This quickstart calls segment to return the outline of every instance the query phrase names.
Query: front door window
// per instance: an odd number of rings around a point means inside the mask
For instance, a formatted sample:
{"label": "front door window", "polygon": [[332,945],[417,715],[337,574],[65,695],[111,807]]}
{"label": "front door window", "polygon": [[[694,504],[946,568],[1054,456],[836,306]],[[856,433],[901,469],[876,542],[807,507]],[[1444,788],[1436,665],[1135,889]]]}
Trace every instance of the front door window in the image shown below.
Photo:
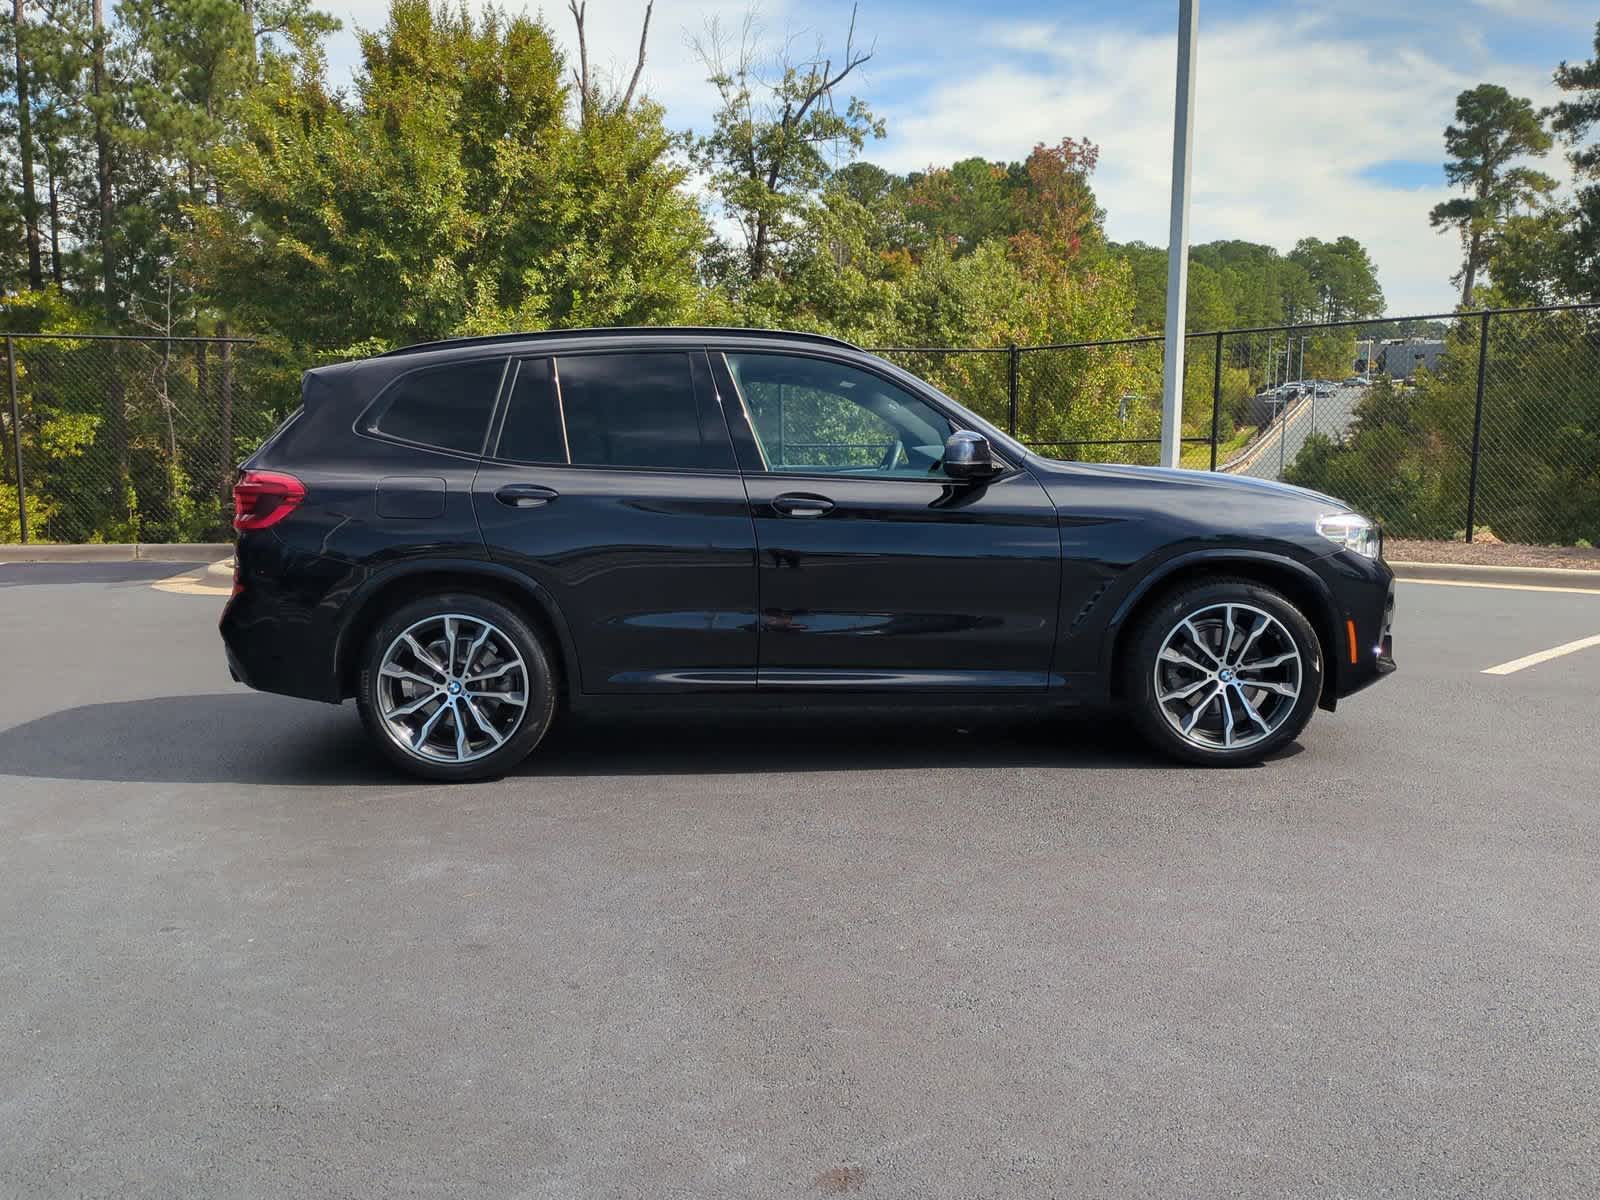
{"label": "front door window", "polygon": [[953,428],[937,410],[909,392],[866,371],[827,360],[777,354],[729,352],[725,357],[746,407],[767,471],[779,472],[918,477],[940,474],[944,446]]}

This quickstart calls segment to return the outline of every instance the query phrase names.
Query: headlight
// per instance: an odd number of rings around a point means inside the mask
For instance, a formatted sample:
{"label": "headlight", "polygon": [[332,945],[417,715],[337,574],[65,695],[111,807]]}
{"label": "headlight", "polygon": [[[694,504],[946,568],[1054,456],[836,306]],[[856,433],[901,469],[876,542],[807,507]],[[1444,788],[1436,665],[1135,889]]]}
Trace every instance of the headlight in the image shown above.
{"label": "headlight", "polygon": [[1375,523],[1367,518],[1352,512],[1343,512],[1319,517],[1316,524],[1317,531],[1320,535],[1341,546],[1370,559],[1377,559],[1381,550],[1381,536]]}

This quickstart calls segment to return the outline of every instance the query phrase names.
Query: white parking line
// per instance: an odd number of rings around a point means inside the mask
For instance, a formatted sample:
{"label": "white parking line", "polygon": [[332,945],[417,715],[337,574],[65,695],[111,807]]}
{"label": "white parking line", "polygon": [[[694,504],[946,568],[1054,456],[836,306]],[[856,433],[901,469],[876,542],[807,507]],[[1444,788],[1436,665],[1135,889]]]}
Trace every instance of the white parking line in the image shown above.
{"label": "white parking line", "polygon": [[1508,675],[1553,659],[1573,653],[1593,646],[1600,646],[1600,634],[1569,642],[1485,669],[1481,673],[1496,675]]}

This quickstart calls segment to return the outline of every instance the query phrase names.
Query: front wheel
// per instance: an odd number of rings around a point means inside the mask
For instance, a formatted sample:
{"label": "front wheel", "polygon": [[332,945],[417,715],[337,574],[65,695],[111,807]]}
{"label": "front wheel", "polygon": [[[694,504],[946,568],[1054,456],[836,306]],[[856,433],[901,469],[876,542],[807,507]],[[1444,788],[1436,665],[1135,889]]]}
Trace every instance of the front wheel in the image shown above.
{"label": "front wheel", "polygon": [[550,660],[541,640],[519,613],[501,603],[468,592],[424,597],[400,607],[374,630],[365,647],[357,694],[358,709],[370,736],[389,761],[415,775],[435,781],[462,781],[501,775],[522,760],[540,741],[551,723],[557,695]]}
{"label": "front wheel", "polygon": [[1144,615],[1134,633],[1122,680],[1122,692],[1133,718],[1149,741],[1170,755],[1188,762],[1213,765],[1245,765],[1258,762],[1297,737],[1311,718],[1322,689],[1323,663],[1318,637],[1303,613],[1281,594],[1265,586],[1245,580],[1216,580],[1185,588],[1168,595]]}

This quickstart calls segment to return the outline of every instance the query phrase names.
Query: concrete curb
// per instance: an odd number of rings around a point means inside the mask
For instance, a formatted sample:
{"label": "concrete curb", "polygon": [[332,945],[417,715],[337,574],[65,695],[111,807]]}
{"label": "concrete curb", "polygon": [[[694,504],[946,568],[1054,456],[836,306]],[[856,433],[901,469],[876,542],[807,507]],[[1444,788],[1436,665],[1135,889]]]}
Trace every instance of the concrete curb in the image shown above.
{"label": "concrete curb", "polygon": [[1556,587],[1576,587],[1600,590],[1600,570],[1418,562],[1390,561],[1389,565],[1399,580],[1430,581]]}
{"label": "concrete curb", "polygon": [[234,547],[232,543],[139,544],[0,544],[0,563],[37,562],[58,562],[75,563],[143,561],[184,563],[209,562],[232,558]]}

